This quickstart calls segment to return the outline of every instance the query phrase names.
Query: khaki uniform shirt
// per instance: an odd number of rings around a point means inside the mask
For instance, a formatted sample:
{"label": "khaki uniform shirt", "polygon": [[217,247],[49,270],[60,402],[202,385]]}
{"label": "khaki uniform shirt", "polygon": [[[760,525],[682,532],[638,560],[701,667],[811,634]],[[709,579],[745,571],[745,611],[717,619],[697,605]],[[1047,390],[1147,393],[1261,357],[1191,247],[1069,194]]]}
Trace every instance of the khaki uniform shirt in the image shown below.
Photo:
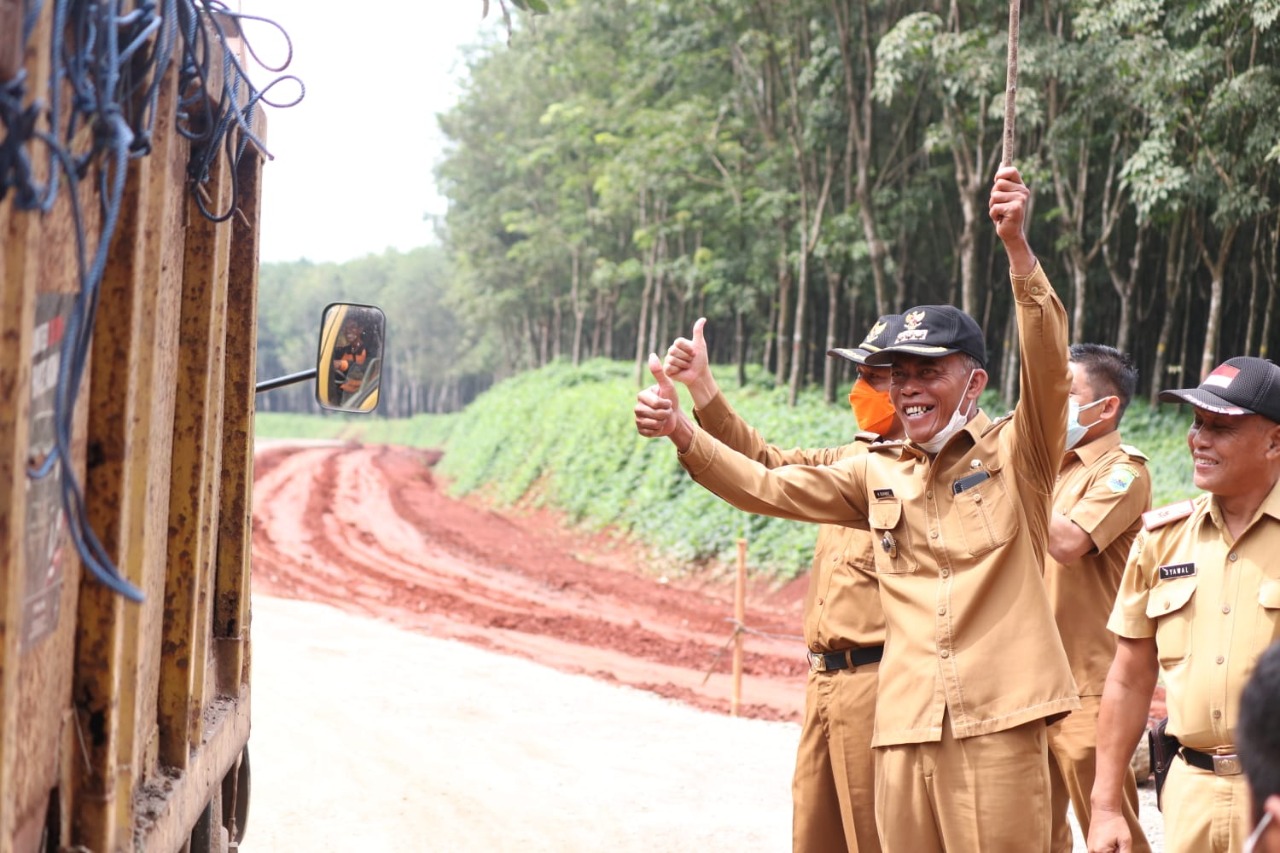
{"label": "khaki uniform shirt", "polygon": [[[804,605],[804,637],[807,648],[815,652],[838,651],[884,644],[885,618],[880,604],[871,534],[868,530],[826,524],[820,525]],[[864,452],[879,436],[868,432],[859,432],[850,444],[835,448],[808,450],[798,448],[785,450],[766,444],[762,437],[734,411],[723,395],[718,394],[705,408],[695,409],[695,416],[706,431],[732,449],[771,468],[794,464],[826,465]]]}
{"label": "khaki uniform shirt", "polygon": [[[697,481],[733,505],[749,512],[871,529],[887,631],[876,716],[875,746],[940,741],[944,715],[949,713],[953,734],[960,738],[996,732],[1080,707],[1043,582],[1049,506],[1064,444],[1069,383],[1066,314],[1039,266],[1030,276],[1012,278],[1020,333],[1022,397],[1014,414],[994,422],[980,412],[932,458],[909,442],[884,443],[825,467],[791,466],[770,470],[725,448],[700,429],[680,461]],[[980,480],[957,492],[956,483],[974,475]]]}
{"label": "khaki uniform shirt", "polygon": [[1121,443],[1120,432],[1113,432],[1066,452],[1054,498],[1054,510],[1066,516],[1090,536],[1094,549],[1072,563],[1062,564],[1046,553],[1046,588],[1074,678],[1081,696],[1100,696],[1115,652],[1116,636],[1107,630],[1107,619],[1113,606],[1131,546],[1141,526],[1141,514],[1150,508],[1151,484],[1143,453]]}
{"label": "khaki uniform shirt", "polygon": [[1280,484],[1269,493],[1252,522],[1234,543],[1211,494],[1147,513],[1146,526],[1135,542],[1108,627],[1121,637],[1155,638],[1169,716],[1168,732],[1190,748],[1206,751],[1234,746],[1240,692],[1260,655],[1280,634],[1280,492]]}

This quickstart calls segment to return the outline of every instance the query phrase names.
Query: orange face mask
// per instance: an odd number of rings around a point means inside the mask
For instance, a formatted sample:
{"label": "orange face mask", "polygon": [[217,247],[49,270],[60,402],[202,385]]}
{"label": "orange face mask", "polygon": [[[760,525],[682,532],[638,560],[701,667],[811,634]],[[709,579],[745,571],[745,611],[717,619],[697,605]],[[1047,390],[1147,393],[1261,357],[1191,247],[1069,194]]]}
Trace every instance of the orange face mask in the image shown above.
{"label": "orange face mask", "polygon": [[895,412],[888,393],[874,390],[866,381],[860,379],[855,382],[849,395],[849,401],[854,415],[860,429],[882,435],[886,434],[892,427],[895,416]]}

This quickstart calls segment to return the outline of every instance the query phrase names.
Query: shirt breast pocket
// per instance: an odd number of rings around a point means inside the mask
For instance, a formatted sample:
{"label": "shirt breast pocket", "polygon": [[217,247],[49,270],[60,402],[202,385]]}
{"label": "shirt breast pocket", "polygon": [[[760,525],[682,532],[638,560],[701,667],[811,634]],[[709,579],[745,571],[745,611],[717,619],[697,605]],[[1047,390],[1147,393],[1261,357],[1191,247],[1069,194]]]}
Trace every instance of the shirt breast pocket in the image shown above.
{"label": "shirt breast pocket", "polygon": [[1157,583],[1149,595],[1145,615],[1157,623],[1156,633],[1157,655],[1161,666],[1167,666],[1183,662],[1190,653],[1191,628],[1194,611],[1193,599],[1197,584],[1197,578],[1193,576]]}
{"label": "shirt breast pocket", "polygon": [[1258,616],[1259,626],[1256,634],[1255,649],[1262,650],[1280,638],[1280,578],[1264,578],[1260,584],[1258,598],[1260,609]]}
{"label": "shirt breast pocket", "polygon": [[1003,475],[1000,471],[992,469],[989,477],[954,495],[954,505],[959,515],[964,538],[970,556],[979,557],[1008,542],[1018,529],[1018,514],[1008,494]]}
{"label": "shirt breast pocket", "polygon": [[895,574],[916,572],[917,566],[912,554],[907,526],[903,521],[903,507],[900,499],[874,500],[870,505],[868,515],[875,555],[875,568],[878,573]]}

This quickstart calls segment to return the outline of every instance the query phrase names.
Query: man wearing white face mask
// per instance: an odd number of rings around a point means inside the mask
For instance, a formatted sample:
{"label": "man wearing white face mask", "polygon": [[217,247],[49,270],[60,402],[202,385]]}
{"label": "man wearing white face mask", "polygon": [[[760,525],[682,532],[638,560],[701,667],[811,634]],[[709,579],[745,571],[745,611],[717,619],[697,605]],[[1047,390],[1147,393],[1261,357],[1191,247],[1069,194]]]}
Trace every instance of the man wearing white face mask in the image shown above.
{"label": "man wearing white face mask", "polygon": [[[1151,483],[1142,451],[1122,443],[1118,426],[1136,388],[1137,371],[1130,358],[1114,348],[1097,344],[1074,344],[1070,349],[1071,388],[1067,426],[1066,448],[1055,490],[1044,579],[1054,614],[1080,695],[1083,708],[1049,729],[1050,771],[1053,805],[1053,853],[1070,853],[1074,843],[1066,811],[1071,806],[1086,837],[1090,820],[1090,797],[1095,777],[1098,711],[1107,672],[1115,652],[1116,638],[1106,626],[1132,542],[1141,528],[1141,515],[1150,508]],[[1138,818],[1138,798],[1134,775],[1130,769],[1125,773],[1123,809],[1132,835],[1134,853],[1150,851]]]}
{"label": "man wearing white face mask", "polygon": [[1051,824],[1047,724],[1081,707],[1042,579],[1052,493],[1064,446],[1069,385],[1066,313],[1025,238],[1023,224],[1030,192],[1012,166],[996,173],[988,211],[1008,255],[1021,352],[1020,400],[1012,415],[992,421],[976,404],[987,381],[984,335],[972,317],[951,306],[924,305],[904,313],[904,331],[865,362],[891,366],[890,396],[908,441],[874,444],[866,453],[824,466],[791,465],[770,470],[717,442],[682,413],[675,390],[655,354],[649,362],[657,384],[639,393],[634,414],[641,435],[670,437],[686,470],[702,485],[743,511],[870,530],[887,630],[874,727],[876,821],[884,850],[916,853],[1049,851]]}

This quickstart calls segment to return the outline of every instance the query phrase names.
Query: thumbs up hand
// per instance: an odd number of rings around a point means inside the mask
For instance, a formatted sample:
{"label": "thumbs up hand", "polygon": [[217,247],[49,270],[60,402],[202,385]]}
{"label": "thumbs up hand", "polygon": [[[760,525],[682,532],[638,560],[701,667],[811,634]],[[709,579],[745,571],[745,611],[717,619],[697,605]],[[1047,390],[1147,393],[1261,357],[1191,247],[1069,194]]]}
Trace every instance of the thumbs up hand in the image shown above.
{"label": "thumbs up hand", "polygon": [[706,318],[700,318],[693,324],[692,339],[681,337],[676,339],[669,348],[663,366],[665,373],[673,379],[685,385],[693,397],[695,406],[705,406],[720,392],[709,367],[708,354],[704,333]]}
{"label": "thumbs up hand", "polygon": [[665,373],[674,380],[686,385],[698,379],[702,373],[708,371],[707,349],[703,330],[706,322],[705,318],[699,318],[693,325],[692,340],[683,337],[677,338],[669,348],[663,365]]}
{"label": "thumbs up hand", "polygon": [[649,369],[657,383],[639,391],[634,409],[635,422],[639,434],[650,438],[668,436],[683,453],[692,441],[693,427],[680,408],[678,395],[672,379],[665,373],[661,362],[656,354],[650,354],[648,363]]}

